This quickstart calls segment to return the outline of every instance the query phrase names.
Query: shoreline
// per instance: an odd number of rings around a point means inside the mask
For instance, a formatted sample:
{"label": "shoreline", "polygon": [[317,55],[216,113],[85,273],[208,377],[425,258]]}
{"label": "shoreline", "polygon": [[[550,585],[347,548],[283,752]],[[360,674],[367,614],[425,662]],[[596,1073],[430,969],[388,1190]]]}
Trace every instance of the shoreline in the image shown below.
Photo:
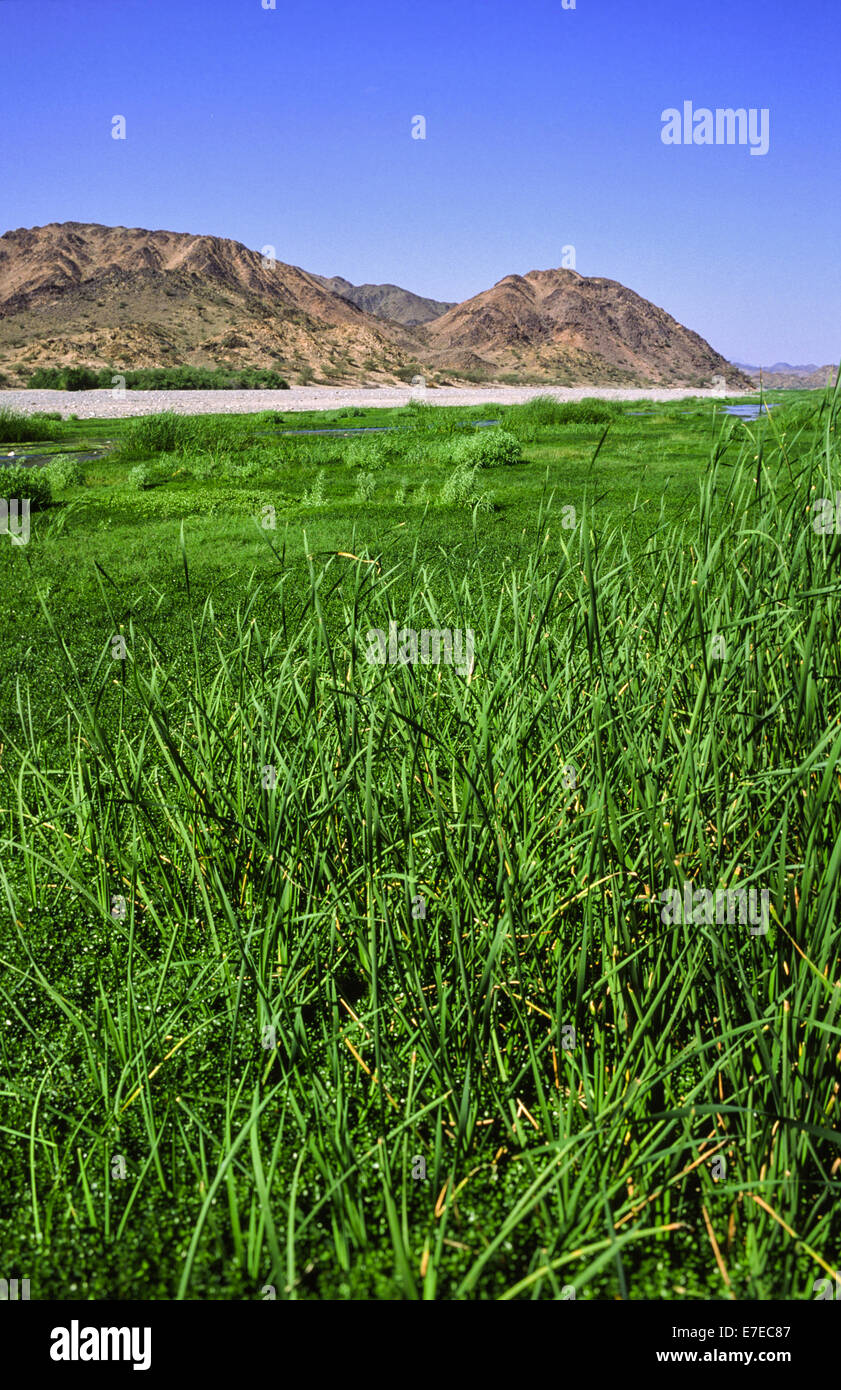
{"label": "shoreline", "polygon": [[550,396],[565,403],[589,399],[668,402],[686,399],[726,400],[758,395],[758,390],[743,392],[704,388],[516,387],[438,387],[420,391],[409,386],[358,387],[299,386],[284,390],[127,391],[123,399],[116,399],[110,389],[70,392],[57,390],[15,389],[0,390],[0,406],[30,414],[39,411],[60,411],[65,418],[72,413],[80,419],[125,418],[168,411],[178,414],[249,414],[271,409],[286,413],[343,408],[392,408],[406,405],[415,398],[431,405],[464,406],[484,404],[522,404],[537,396]]}

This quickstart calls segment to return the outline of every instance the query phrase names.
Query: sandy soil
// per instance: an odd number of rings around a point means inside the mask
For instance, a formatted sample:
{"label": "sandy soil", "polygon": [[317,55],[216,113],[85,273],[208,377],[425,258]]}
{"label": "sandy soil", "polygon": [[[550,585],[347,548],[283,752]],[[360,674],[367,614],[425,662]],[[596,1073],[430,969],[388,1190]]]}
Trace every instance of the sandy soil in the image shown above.
{"label": "sandy soil", "polygon": [[117,418],[170,411],[180,414],[233,414],[275,409],[284,412],[321,410],[358,406],[392,407],[405,405],[414,397],[439,405],[462,406],[486,403],[516,404],[544,394],[562,401],[576,401],[586,398],[632,401],[639,400],[670,401],[689,398],[723,399],[729,393],[715,390],[669,388],[659,390],[581,387],[446,387],[417,391],[409,387],[339,388],[312,386],[279,391],[264,390],[128,391],[122,400],[115,398],[109,389],[67,393],[53,390],[0,390],[0,406],[30,413],[37,411],[60,411],[64,417],[74,412],[79,418]]}

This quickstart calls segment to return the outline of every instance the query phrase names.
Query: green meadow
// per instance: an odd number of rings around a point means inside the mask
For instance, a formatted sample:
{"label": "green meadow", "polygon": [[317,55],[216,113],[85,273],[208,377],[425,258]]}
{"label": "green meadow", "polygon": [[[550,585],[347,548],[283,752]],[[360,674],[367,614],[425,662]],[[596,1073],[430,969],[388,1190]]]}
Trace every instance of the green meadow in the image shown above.
{"label": "green meadow", "polygon": [[[812,1300],[835,1278],[841,1231],[839,872],[841,865],[841,533],[814,525],[815,503],[841,491],[837,393],[781,392],[755,423],[725,416],[716,402],[447,407],[86,421],[0,415],[2,496],[32,501],[28,542],[0,534],[0,1147],[0,1241],[9,1277],[30,1278],[32,1299]],[[370,662],[371,632],[470,632],[473,660]],[[705,893],[764,894],[763,926],[707,911]],[[44,466],[15,467],[19,455],[45,455]],[[693,910],[662,912],[668,892]]]}

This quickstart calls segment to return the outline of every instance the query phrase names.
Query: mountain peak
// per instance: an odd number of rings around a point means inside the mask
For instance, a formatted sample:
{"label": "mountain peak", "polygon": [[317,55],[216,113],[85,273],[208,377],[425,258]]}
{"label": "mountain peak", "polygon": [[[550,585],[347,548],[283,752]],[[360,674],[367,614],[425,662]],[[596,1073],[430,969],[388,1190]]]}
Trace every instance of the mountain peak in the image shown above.
{"label": "mountain peak", "polygon": [[409,327],[427,323],[453,307],[451,302],[442,302],[422,297],[391,283],[354,285],[340,276],[328,277],[314,276],[318,281],[333,293],[344,297],[368,314]]}

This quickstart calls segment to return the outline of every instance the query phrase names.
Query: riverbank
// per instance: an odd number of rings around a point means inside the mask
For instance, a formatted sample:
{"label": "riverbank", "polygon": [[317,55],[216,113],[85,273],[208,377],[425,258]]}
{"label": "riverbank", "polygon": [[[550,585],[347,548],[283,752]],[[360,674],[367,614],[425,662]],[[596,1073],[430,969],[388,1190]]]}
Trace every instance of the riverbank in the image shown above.
{"label": "riverbank", "polygon": [[351,387],[301,386],[283,390],[128,391],[121,400],[109,390],[74,392],[30,389],[0,391],[0,407],[31,413],[59,411],[65,417],[72,413],[81,419],[123,418],[169,411],[182,415],[251,413],[272,409],[287,412],[330,410],[345,407],[400,407],[416,397],[432,405],[465,406],[487,403],[521,404],[537,396],[550,396],[563,402],[590,399],[668,402],[690,398],[726,399],[729,395],[741,399],[744,393],[687,388],[510,387],[445,387],[418,391],[408,387]]}

